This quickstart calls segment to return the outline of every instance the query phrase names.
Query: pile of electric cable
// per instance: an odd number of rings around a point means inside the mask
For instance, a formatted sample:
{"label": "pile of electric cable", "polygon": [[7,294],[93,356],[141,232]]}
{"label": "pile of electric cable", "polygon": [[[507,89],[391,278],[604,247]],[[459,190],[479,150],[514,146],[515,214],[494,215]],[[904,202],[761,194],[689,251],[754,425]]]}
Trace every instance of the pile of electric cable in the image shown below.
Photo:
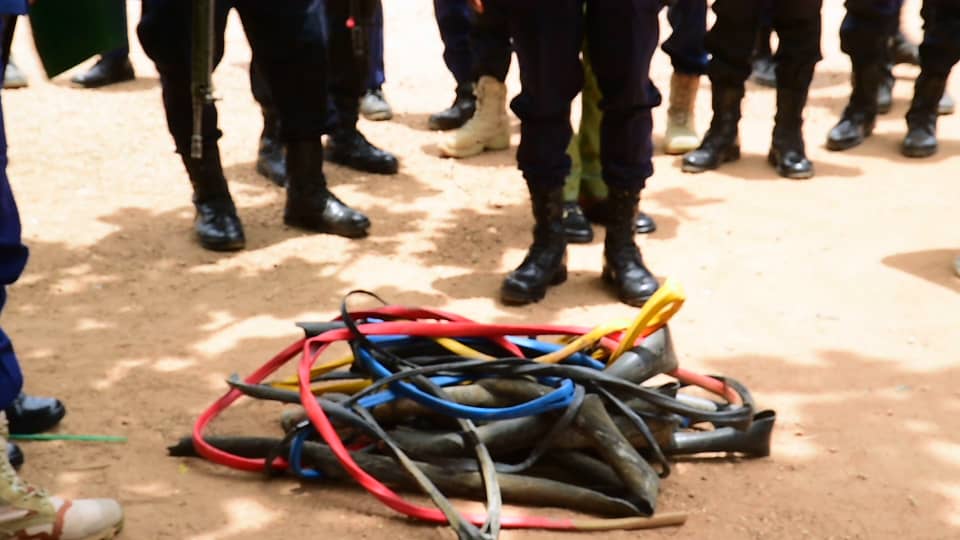
{"label": "pile of electric cable", "polygon": [[[345,297],[339,318],[325,323],[299,323],[306,334],[245,379],[230,378],[230,390],[200,416],[191,435],[169,449],[173,456],[198,456],[241,470],[285,473],[325,483],[352,479],[391,509],[426,522],[449,524],[461,539],[496,539],[502,527],[577,531],[646,528],[683,524],[686,514],[655,512],[661,479],[669,476],[671,456],[707,453],[731,453],[749,457],[768,456],[775,412],[757,410],[747,389],[732,378],[698,374],[678,367],[667,323],[686,298],[678,285],[669,279],[632,321],[612,322],[595,327],[525,324],[484,324],[438,310],[385,305],[376,309],[349,311]],[[208,424],[243,396],[297,405],[281,415],[285,437],[206,436]],[[503,514],[502,503],[561,508],[602,516],[594,519]],[[458,510],[446,496],[486,501],[486,513],[469,515]],[[432,499],[433,507],[417,505],[401,498],[392,488],[419,491]],[[296,358],[296,376],[267,382],[268,377]],[[347,342],[352,353],[334,361],[324,357],[332,345]]]}

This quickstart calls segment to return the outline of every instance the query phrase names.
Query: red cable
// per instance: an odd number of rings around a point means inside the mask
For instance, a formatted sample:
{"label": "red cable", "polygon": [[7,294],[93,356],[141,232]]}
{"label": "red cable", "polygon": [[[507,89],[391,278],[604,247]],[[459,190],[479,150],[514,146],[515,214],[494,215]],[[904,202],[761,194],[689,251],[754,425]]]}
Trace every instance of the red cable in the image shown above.
{"label": "red cable", "polygon": [[[310,382],[311,369],[331,343],[355,337],[349,329],[336,329],[308,339],[301,339],[286,348],[243,381],[257,385],[300,352],[301,358],[298,369],[301,402],[313,425],[350,475],[369,492],[390,508],[415,518],[435,523],[447,523],[446,517],[437,509],[411,504],[357,465],[312,393]],[[357,325],[360,332],[366,335],[406,335],[420,337],[481,337],[490,338],[518,357],[522,357],[521,351],[505,337],[511,335],[537,336],[544,335],[582,335],[591,329],[575,326],[521,325],[488,325],[476,323],[457,315],[433,310],[388,306],[383,308],[350,314],[356,317],[400,317],[410,319],[427,319],[446,322],[388,322]],[[213,462],[246,471],[262,471],[266,465],[265,460],[241,457],[213,447],[202,438],[211,421],[243,395],[239,390],[230,390],[201,414],[193,429],[194,446],[199,454]],[[571,519],[560,519],[538,516],[502,516],[501,523],[504,528],[532,528],[550,530],[577,530],[577,522]],[[687,384],[695,384],[726,397],[731,390],[719,380],[678,369],[673,374]],[[469,514],[464,517],[476,525],[483,525],[487,518],[480,514]],[[607,336],[600,343],[606,348],[616,348],[617,340]],[[286,460],[278,459],[272,465],[279,469],[287,467]]]}

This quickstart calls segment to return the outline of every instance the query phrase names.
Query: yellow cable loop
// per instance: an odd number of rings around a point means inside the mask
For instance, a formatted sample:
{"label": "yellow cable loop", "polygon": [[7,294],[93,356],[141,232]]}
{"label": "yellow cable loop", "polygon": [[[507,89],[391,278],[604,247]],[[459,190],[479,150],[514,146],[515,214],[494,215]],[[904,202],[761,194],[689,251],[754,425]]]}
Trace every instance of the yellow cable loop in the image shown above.
{"label": "yellow cable loop", "polygon": [[668,278],[652,297],[644,304],[636,318],[626,331],[617,349],[610,356],[607,362],[611,362],[633,346],[635,342],[647,328],[659,328],[665,325],[674,314],[680,309],[686,298],[685,293],[681,285],[672,278]]}

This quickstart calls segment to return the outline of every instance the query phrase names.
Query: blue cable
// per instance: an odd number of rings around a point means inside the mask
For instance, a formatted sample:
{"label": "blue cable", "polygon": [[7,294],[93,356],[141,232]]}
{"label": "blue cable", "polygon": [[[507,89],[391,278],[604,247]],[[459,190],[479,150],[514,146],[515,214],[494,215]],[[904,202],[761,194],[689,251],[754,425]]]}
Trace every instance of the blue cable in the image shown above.
{"label": "blue cable", "polygon": [[[449,416],[480,421],[502,420],[518,418],[540,414],[549,411],[568,407],[572,401],[575,387],[571,380],[564,379],[557,389],[548,394],[519,405],[501,408],[491,408],[467,406],[438,398],[423,391],[409,383],[399,381],[391,384],[394,391],[436,411]],[[392,373],[363,348],[358,348],[359,359],[364,362],[373,375],[380,377],[390,377]]]}

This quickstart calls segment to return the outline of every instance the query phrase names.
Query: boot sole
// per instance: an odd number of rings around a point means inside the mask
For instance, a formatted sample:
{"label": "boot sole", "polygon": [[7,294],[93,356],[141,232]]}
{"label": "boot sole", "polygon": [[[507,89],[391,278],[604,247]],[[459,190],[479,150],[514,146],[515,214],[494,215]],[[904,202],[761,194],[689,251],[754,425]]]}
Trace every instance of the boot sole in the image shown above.
{"label": "boot sole", "polygon": [[811,170],[807,172],[795,173],[791,173],[780,168],[777,160],[773,152],[768,154],[768,163],[777,171],[778,175],[784,178],[795,180],[802,180],[809,179],[815,176],[815,169],[811,167]]}
{"label": "boot sole", "polygon": [[[640,297],[631,297],[621,294],[618,289],[617,296],[621,302],[634,307],[642,307],[652,296],[652,294]],[[616,283],[611,271],[605,266],[603,269],[601,276],[602,280],[608,287],[616,287]]]}
{"label": "boot sole", "polygon": [[293,218],[284,217],[283,223],[288,226],[302,230],[322,234],[329,234],[354,239],[363,238],[369,236],[369,228],[350,230],[340,230],[327,226],[321,225],[317,225]]}
{"label": "boot sole", "polygon": [[387,121],[392,119],[393,115],[392,111],[378,111],[380,112],[366,113],[361,113],[364,118],[370,121]]}
{"label": "boot sole", "polygon": [[224,243],[220,242],[212,242],[206,241],[199,237],[197,237],[198,242],[202,248],[210,251],[221,252],[231,252],[240,251],[245,248],[245,241],[235,242],[228,242]]}
{"label": "boot sole", "polygon": [[499,136],[492,141],[479,142],[467,147],[456,147],[445,145],[440,145],[440,150],[444,157],[457,158],[467,158],[479,155],[486,151],[499,151],[508,149],[510,146],[509,134],[505,136]]}
{"label": "boot sole", "polygon": [[914,158],[923,158],[930,157],[936,154],[938,150],[938,147],[928,148],[913,148],[902,146],[901,148],[901,152],[905,157]]}
{"label": "boot sole", "polygon": [[122,530],[124,525],[122,521],[120,523],[104,531],[99,532],[81,539],[79,540],[111,540],[115,538]]}
{"label": "boot sole", "polygon": [[333,156],[331,156],[329,160],[333,163],[358,171],[375,174],[388,175],[393,175],[398,173],[399,165],[379,168],[375,167],[367,167],[363,164],[349,159],[344,159]]}
{"label": "boot sole", "polygon": [[513,306],[524,305],[538,302],[544,298],[549,287],[559,285],[563,283],[567,280],[568,274],[566,266],[562,266],[554,275],[545,288],[531,291],[521,291],[512,289],[505,285],[501,287],[500,295],[501,300],[504,304]]}
{"label": "boot sole", "polygon": [[271,174],[267,169],[265,165],[263,165],[258,161],[256,168],[257,173],[270,181],[274,184],[280,187],[286,187],[286,178],[282,176]]}
{"label": "boot sole", "polygon": [[863,137],[855,140],[844,141],[827,138],[826,148],[831,151],[844,151],[859,146],[864,143],[866,139],[873,135],[872,134],[875,127],[871,127],[865,130]]}
{"label": "boot sole", "polygon": [[716,164],[705,166],[701,166],[683,163],[681,168],[683,172],[692,173],[702,173],[711,170],[715,170],[724,164],[740,160],[741,154],[739,146],[732,147],[723,152]]}

